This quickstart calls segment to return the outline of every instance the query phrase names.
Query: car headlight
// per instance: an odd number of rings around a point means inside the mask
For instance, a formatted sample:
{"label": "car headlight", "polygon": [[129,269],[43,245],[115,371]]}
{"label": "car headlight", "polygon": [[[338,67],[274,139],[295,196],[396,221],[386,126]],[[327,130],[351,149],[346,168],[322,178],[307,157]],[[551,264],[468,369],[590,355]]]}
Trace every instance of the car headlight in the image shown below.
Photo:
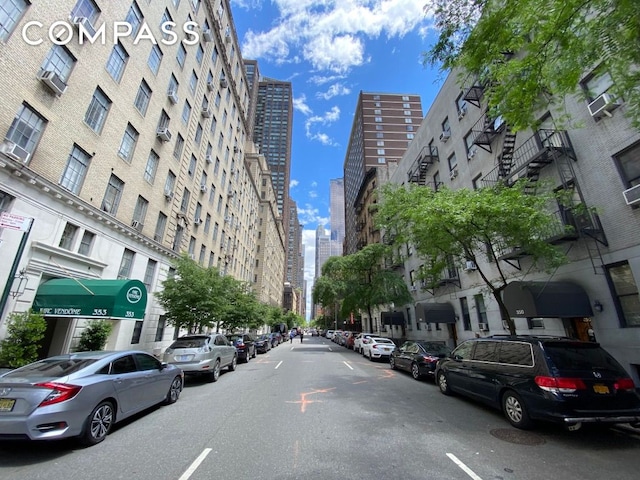
{"label": "car headlight", "polygon": [[173,354],[174,350],[171,348],[167,348],[165,352],[165,354],[169,355]]}

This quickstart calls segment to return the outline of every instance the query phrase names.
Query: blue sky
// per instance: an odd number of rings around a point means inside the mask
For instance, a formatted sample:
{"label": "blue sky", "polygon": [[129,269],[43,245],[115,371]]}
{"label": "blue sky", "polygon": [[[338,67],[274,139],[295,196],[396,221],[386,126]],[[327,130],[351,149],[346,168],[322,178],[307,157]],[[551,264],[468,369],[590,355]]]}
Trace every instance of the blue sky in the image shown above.
{"label": "blue sky", "polygon": [[232,12],[243,57],[258,60],[261,73],[266,76],[292,82],[294,103],[291,181],[291,196],[297,203],[300,222],[304,225],[305,261],[305,279],[313,278],[315,235],[316,225],[323,224],[329,227],[329,180],[343,176],[343,163],[359,91],[417,94],[421,96],[423,113],[427,111],[443,79],[443,74],[422,66],[422,53],[428,50],[435,38],[431,19],[424,11],[425,0],[231,0]]}

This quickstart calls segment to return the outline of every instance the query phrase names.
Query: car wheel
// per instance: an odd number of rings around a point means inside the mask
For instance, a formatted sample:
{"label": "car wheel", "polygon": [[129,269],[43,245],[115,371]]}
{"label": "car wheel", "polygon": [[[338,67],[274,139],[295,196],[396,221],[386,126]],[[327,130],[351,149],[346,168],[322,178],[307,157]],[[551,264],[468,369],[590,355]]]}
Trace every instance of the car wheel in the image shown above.
{"label": "car wheel", "polygon": [[411,366],[411,371],[412,377],[416,380],[420,380],[421,378],[421,376],[418,364],[414,362]]}
{"label": "car wheel", "polygon": [[182,388],[182,379],[180,376],[176,376],[173,380],[171,384],[165,400],[165,404],[169,405],[175,403],[178,399],[180,395]]}
{"label": "car wheel", "polygon": [[220,368],[220,361],[218,358],[215,363],[213,369],[209,374],[209,376],[208,380],[211,382],[215,382],[219,379],[221,366]]}
{"label": "car wheel", "polygon": [[109,401],[103,401],[95,407],[88,417],[82,435],[81,433],[80,441],[83,445],[88,446],[94,445],[104,440],[110,431],[115,421],[115,412],[113,404]]}
{"label": "car wheel", "polygon": [[368,354],[369,361],[373,361],[373,359],[371,351],[369,351]]}
{"label": "car wheel", "polygon": [[234,356],[231,363],[228,367],[228,370],[231,371],[231,372],[236,370],[237,362],[237,357],[235,354]]}
{"label": "car wheel", "polygon": [[507,391],[503,396],[502,401],[503,411],[507,419],[511,424],[513,426],[520,429],[527,429],[532,426],[532,422],[528,414],[525,406],[520,396],[512,391]]}
{"label": "car wheel", "polygon": [[445,395],[452,395],[452,392],[448,384],[448,380],[445,373],[441,372],[438,374],[437,381],[438,385],[441,392]]}
{"label": "car wheel", "polygon": [[395,361],[393,356],[390,356],[390,368],[394,370],[396,370],[397,367],[396,366]]}

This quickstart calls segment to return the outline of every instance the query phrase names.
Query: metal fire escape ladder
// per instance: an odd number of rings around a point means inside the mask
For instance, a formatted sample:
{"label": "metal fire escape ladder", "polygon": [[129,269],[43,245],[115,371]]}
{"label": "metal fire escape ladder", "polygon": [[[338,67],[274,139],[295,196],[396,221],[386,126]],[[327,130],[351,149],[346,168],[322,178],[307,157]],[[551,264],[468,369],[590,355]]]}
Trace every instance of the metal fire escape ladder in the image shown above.
{"label": "metal fire escape ladder", "polygon": [[498,174],[501,179],[507,178],[511,172],[513,165],[514,153],[516,137],[516,134],[512,132],[508,124],[505,127],[505,135],[504,135],[502,151],[498,160]]}
{"label": "metal fire escape ladder", "polygon": [[576,179],[575,171],[573,164],[577,159],[571,154],[572,150],[565,150],[553,149],[552,154],[559,176],[562,186],[567,191],[574,190],[578,196],[578,202],[574,202],[571,206],[574,207],[581,203],[587,210],[574,215],[575,227],[578,231],[578,235],[585,240],[584,243],[587,250],[594,274],[604,274],[604,263],[601,250],[599,245],[608,246],[608,242],[597,214],[589,209],[584,199],[582,192]]}

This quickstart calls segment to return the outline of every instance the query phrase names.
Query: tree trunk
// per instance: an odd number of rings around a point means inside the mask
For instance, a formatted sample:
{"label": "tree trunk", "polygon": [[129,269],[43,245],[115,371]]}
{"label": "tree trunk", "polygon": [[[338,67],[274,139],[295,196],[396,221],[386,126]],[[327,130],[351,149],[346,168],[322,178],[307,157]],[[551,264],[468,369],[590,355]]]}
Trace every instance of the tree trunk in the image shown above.
{"label": "tree trunk", "polygon": [[513,320],[510,316],[506,306],[503,300],[501,295],[502,289],[497,289],[492,291],[495,299],[498,304],[500,312],[501,320],[507,324],[509,331],[510,335],[516,335],[516,331],[515,324]]}

